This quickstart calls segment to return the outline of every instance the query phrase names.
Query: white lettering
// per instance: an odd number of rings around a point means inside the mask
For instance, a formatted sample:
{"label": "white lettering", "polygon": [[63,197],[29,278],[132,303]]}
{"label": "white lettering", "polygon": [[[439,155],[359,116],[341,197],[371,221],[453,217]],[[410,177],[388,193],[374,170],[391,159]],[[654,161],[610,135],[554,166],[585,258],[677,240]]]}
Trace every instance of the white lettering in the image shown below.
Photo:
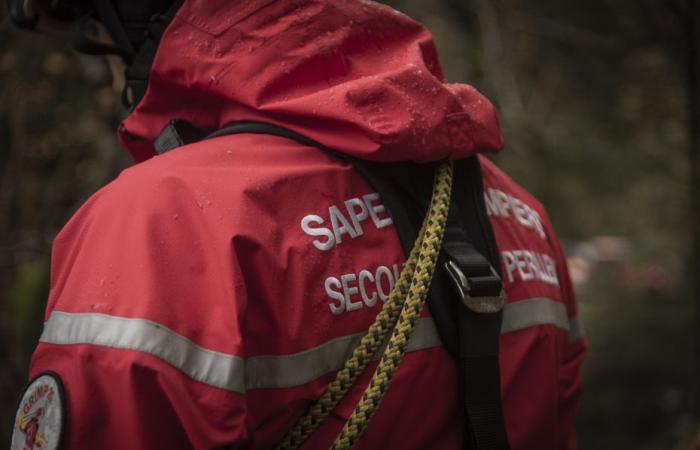
{"label": "white lettering", "polygon": [[373,275],[370,271],[366,270],[362,270],[359,274],[359,287],[361,296],[365,304],[369,307],[371,307],[375,305],[377,301],[377,291],[373,292],[371,296],[367,295],[365,280],[369,280],[370,283],[374,283],[375,280]]}
{"label": "white lettering", "polygon": [[[353,225],[357,235],[359,236],[363,234],[363,228],[360,222],[368,218],[368,211],[367,207],[363,201],[358,198],[352,198],[344,202],[347,210],[349,214]],[[355,209],[359,207],[359,212]]]}
{"label": "white lettering", "polygon": [[301,224],[302,229],[307,235],[314,236],[325,236],[327,239],[324,243],[317,239],[312,242],[316,248],[322,251],[329,251],[335,244],[335,238],[333,232],[329,229],[324,227],[314,228],[311,227],[311,222],[320,225],[324,223],[324,219],[317,215],[307,215],[302,219]]}
{"label": "white lettering", "polygon": [[363,303],[359,301],[355,302],[352,301],[352,296],[357,294],[359,291],[357,286],[350,286],[350,283],[356,281],[356,275],[351,273],[352,274],[346,274],[341,276],[341,281],[343,289],[345,301],[346,311],[353,311],[361,308],[362,304]]}
{"label": "white lettering", "polygon": [[386,211],[383,203],[373,203],[380,199],[379,193],[370,193],[359,198],[354,197],[344,201],[344,211],[336,205],[331,205],[328,209],[330,227],[319,226],[325,223],[324,217],[314,214],[310,214],[303,217],[301,221],[302,231],[309,236],[326,238],[313,240],[312,245],[322,251],[328,251],[343,242],[343,236],[348,235],[352,240],[364,234],[363,222],[370,219],[378,230],[393,224],[391,217],[380,215]]}
{"label": "white lettering", "polygon": [[514,213],[516,220],[522,225],[529,228],[530,224],[526,217],[525,218],[526,210],[526,205],[524,205],[522,201],[514,197],[510,196],[509,197],[511,204],[511,208]]}
{"label": "white lettering", "polygon": [[559,287],[559,282],[556,270],[556,264],[553,258],[548,255],[542,255],[542,257],[544,264],[545,271],[548,279],[551,284],[555,284]]}
{"label": "white lettering", "polygon": [[501,254],[509,283],[514,283],[516,278],[519,278],[521,282],[539,281],[559,287],[559,282],[556,270],[556,262],[551,256],[526,250],[513,250],[511,251],[502,251]]}
{"label": "white lettering", "polygon": [[394,264],[390,267],[383,265],[378,266],[375,270],[361,269],[358,274],[352,273],[343,274],[338,277],[328,277],[325,281],[325,291],[332,301],[328,304],[331,312],[335,315],[358,310],[364,306],[372,308],[380,301],[385,302],[394,288],[399,271],[399,264]]}
{"label": "white lettering", "polygon": [[502,254],[508,277],[509,283],[513,283],[514,279],[513,278],[513,272],[516,268],[515,259],[512,253],[508,251],[503,251]]}
{"label": "white lettering", "polygon": [[342,234],[349,234],[352,239],[358,236],[354,229],[342,213],[337,206],[333,205],[329,209],[330,218],[334,233],[336,243],[342,243]]}
{"label": "white lettering", "polygon": [[496,191],[497,196],[500,203],[500,208],[501,216],[506,217],[510,216],[509,215],[508,210],[510,206],[509,196],[503,192],[501,191]]}
{"label": "white lettering", "polygon": [[529,281],[534,279],[534,274],[528,271],[527,270],[528,266],[527,257],[532,258],[530,252],[520,250],[516,250],[512,252],[515,258],[518,270],[521,280],[525,281]]}
{"label": "white lettering", "polygon": [[[394,286],[394,279],[392,275],[391,271],[388,267],[384,266],[379,266],[376,272],[376,288],[380,298],[383,303],[389,298],[389,295]],[[387,279],[388,290],[384,291],[384,285],[382,282],[382,276]]]}
{"label": "white lettering", "polygon": [[[541,280],[542,270],[538,264],[537,255],[530,252],[524,252],[525,258],[526,259],[531,272],[532,273],[534,278],[536,274]],[[522,279],[525,280],[525,278]]]}
{"label": "white lettering", "polygon": [[337,278],[333,277],[328,277],[325,281],[325,288],[327,295],[333,299],[337,300],[338,304],[331,303],[329,306],[331,311],[333,315],[338,315],[344,312],[345,308],[345,296],[341,292],[332,290],[331,287],[334,286],[339,289],[341,288],[341,282]]}
{"label": "white lettering", "polygon": [[488,216],[494,215],[499,216],[500,212],[497,208],[496,203],[494,199],[494,189],[490,189],[484,193],[484,197],[487,213]]}
{"label": "white lettering", "polygon": [[546,239],[546,236],[539,213],[527,204],[521,200],[499,190],[490,187],[484,194],[487,213],[489,216],[493,216],[505,218],[510,218],[510,211],[512,211],[516,222],[523,227],[534,230],[542,239]]}
{"label": "white lettering", "polygon": [[380,229],[393,224],[391,217],[380,218],[379,214],[385,211],[385,206],[381,203],[374,205],[373,206],[372,202],[379,199],[380,197],[378,193],[373,193],[362,196],[362,198],[366,205],[368,209],[373,222],[378,229]]}

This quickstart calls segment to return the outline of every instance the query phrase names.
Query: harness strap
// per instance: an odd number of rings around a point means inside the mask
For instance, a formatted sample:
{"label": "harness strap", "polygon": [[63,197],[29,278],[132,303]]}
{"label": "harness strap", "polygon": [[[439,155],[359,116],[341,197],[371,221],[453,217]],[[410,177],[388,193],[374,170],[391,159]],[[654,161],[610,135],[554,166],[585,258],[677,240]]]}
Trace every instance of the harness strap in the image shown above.
{"label": "harness strap", "polygon": [[[504,450],[509,448],[502,410],[500,383],[499,350],[499,339],[502,321],[502,309],[488,313],[481,313],[469,307],[459,308],[458,325],[461,368],[464,392],[464,406],[466,413],[468,431],[465,447],[469,449],[488,450]],[[453,216],[454,226],[449,227],[451,235],[448,239],[447,250],[459,261],[463,271],[470,279],[471,297],[490,298],[502,295],[499,258],[495,238],[487,216],[484,201],[481,169],[478,159],[473,158],[457,162],[455,182],[455,202],[459,207]]]}
{"label": "harness strap", "polygon": [[[502,411],[498,351],[504,299],[497,246],[485,209],[480,163],[476,156],[455,162],[454,191],[442,246],[441,266],[446,269],[435,272],[429,298],[429,307],[444,345],[459,362],[465,418],[464,448],[471,450],[508,450],[509,446]],[[428,203],[430,169],[421,165],[405,163],[391,164],[353,160],[353,165],[378,192],[391,215],[406,254],[410,251]],[[464,304],[471,300],[487,299],[485,311],[478,312]],[[456,267],[465,280],[456,280],[449,266]]]}

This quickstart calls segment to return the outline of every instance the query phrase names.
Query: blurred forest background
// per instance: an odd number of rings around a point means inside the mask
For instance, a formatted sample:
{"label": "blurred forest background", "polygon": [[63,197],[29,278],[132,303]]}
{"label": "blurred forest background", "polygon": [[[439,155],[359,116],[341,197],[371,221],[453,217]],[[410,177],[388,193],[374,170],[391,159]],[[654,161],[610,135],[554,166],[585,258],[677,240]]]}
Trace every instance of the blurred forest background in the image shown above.
{"label": "blurred forest background", "polygon": [[[700,6],[696,0],[650,0],[565,2],[552,0],[396,0],[390,4],[426,24],[435,35],[448,81],[468,81],[490,97],[499,109],[508,147],[494,160],[544,202],[566,248],[590,344],[590,355],[585,366],[585,394],[578,420],[580,449],[697,449],[699,395],[698,333],[700,329],[700,267],[696,261],[700,252],[700,186],[698,182],[700,143]],[[16,33],[0,9],[0,443],[8,441],[18,395],[26,377],[27,361],[39,335],[48,286],[50,245],[53,237],[78,206],[92,193],[129,164],[128,156],[117,147],[114,130],[123,113],[117,97],[110,90],[107,70],[101,59],[78,56],[58,39]]]}

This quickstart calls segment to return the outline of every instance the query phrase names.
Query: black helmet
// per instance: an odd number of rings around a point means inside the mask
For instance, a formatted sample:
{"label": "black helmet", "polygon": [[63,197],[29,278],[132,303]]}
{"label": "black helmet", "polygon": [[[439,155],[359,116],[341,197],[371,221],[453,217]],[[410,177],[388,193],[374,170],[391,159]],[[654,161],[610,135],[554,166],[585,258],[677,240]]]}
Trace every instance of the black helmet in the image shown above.
{"label": "black helmet", "polygon": [[[8,0],[10,18],[19,28],[50,32],[65,32],[73,48],[79,52],[92,55],[116,54],[121,56],[127,65],[126,76],[126,87],[122,98],[125,106],[130,107],[141,99],[144,94],[150,69],[160,38],[184,0]],[[86,26],[93,19],[103,24],[112,39],[113,45],[100,42],[90,35]]]}

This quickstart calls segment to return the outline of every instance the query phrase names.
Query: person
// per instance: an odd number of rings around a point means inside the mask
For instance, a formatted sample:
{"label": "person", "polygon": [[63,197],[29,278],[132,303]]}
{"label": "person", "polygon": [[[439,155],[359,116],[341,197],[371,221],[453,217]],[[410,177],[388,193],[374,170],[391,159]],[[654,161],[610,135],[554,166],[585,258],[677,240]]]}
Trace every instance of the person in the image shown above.
{"label": "person", "polygon": [[[82,39],[80,49],[90,53],[112,53],[125,62],[124,99],[131,108],[117,135],[137,163],[91,197],[58,234],[53,244],[51,284],[42,336],[31,360],[30,379],[49,373],[63,386],[66,418],[60,440],[43,444],[48,448],[150,449],[273,448],[315,400],[319,398],[391,294],[407,257],[384,199],[347,160],[278,134],[246,132],[202,139],[201,130],[216,131],[231,123],[264,122],[299,134],[344,157],[377,163],[458,161],[479,154],[486,211],[495,236],[506,298],[500,333],[500,393],[510,449],[575,449],[574,416],[581,390],[580,368],[586,349],[563,253],[542,205],[482,155],[502,148],[502,137],[493,105],[471,85],[445,83],[432,37],[425,27],[387,6],[366,1],[294,0],[139,2],[96,1],[92,3],[69,2],[59,19],[75,21],[79,39],[94,18],[111,39]],[[457,363],[442,343],[429,308],[425,308],[383,400],[354,448],[462,448],[464,431]],[[329,448],[361,398],[373,371],[368,369],[301,448]],[[16,23],[42,8],[13,0]]]}

